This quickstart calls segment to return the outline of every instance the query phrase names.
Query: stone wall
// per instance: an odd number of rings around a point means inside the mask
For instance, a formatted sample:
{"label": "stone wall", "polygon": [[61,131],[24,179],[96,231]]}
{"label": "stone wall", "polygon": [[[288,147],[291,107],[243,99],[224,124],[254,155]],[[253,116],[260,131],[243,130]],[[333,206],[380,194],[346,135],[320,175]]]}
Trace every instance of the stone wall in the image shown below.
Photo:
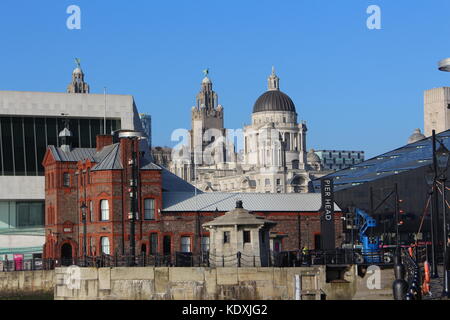
{"label": "stone wall", "polygon": [[351,266],[343,267],[338,270],[322,266],[315,267],[289,268],[166,268],[143,267],[123,268],[83,268],[73,267],[42,271],[0,272],[0,299],[19,299],[25,297],[38,299],[77,300],[145,300],[149,299],[160,300],[184,299],[211,300],[285,300],[326,298],[328,300],[392,300],[392,284],[394,280],[393,269],[380,269],[378,284],[374,272]]}
{"label": "stone wall", "polygon": [[0,299],[7,299],[25,297],[36,297],[40,299],[52,299],[55,285],[55,272],[52,270],[40,270],[38,271],[27,271],[5,272],[0,272]]}
{"label": "stone wall", "polygon": [[73,271],[66,268],[56,268],[56,274],[55,299],[60,300],[66,299],[71,300],[123,299],[138,300],[152,299],[203,300],[292,300],[299,297],[301,287],[302,299],[320,299],[321,291],[325,280],[323,267],[300,268],[169,268],[135,267],[133,268],[84,268],[79,270],[77,276],[79,281],[72,281],[75,279]]}

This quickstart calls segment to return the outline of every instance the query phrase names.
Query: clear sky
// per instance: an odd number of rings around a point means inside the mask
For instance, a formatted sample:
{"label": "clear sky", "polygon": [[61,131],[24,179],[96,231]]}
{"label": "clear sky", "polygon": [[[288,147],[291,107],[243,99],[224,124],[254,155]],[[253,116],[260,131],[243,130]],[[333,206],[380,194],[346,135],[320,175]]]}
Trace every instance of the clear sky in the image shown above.
{"label": "clear sky", "polygon": [[[38,1],[2,0],[0,4],[1,65],[0,90],[39,91],[65,91],[74,67],[74,57],[79,57],[92,93],[102,93],[105,85],[109,93],[134,95],[139,112],[151,113],[153,120],[153,144],[174,146],[169,137],[175,128],[190,128],[190,112],[203,77],[202,70],[209,66],[210,75],[225,111],[225,127],[235,129],[249,123],[254,102],[266,89],[266,79],[274,65],[280,80],[280,88],[293,99],[300,120],[306,120],[308,128],[308,148],[365,150],[367,158],[404,145],[415,127],[423,129],[423,90],[450,84],[450,74],[437,71],[437,61],[450,55],[450,0],[411,1],[403,0],[294,0],[160,1],[42,0]],[[81,30],[70,30],[66,27],[67,7],[73,4],[81,7]],[[366,26],[368,5],[378,5],[381,9],[381,30],[369,30]]]}

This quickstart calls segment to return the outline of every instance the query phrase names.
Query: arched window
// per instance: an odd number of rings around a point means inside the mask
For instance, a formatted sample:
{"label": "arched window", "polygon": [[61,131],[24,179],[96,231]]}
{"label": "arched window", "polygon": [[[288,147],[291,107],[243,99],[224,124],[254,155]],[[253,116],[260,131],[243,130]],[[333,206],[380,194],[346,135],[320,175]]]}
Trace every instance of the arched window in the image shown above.
{"label": "arched window", "polygon": [[103,254],[110,254],[110,245],[109,238],[107,237],[101,237],[101,249]]}
{"label": "arched window", "polygon": [[109,204],[108,200],[104,199],[100,201],[101,216],[100,219],[101,221],[105,221],[109,220]]}

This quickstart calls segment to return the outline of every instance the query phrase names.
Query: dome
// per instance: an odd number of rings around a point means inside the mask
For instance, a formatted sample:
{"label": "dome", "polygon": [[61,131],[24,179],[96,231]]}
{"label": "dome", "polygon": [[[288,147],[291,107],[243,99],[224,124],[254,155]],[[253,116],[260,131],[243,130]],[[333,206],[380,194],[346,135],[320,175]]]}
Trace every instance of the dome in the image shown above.
{"label": "dome", "polygon": [[311,149],[307,154],[307,162],[310,163],[320,163],[320,159],[318,155],[315,153],[314,149]]}
{"label": "dome", "polygon": [[82,70],[78,67],[73,70],[73,74],[82,74]]}
{"label": "dome", "polygon": [[211,81],[206,75],[202,81],[202,83],[211,83]]}
{"label": "dome", "polygon": [[414,143],[418,141],[427,138],[420,132],[422,131],[418,128],[416,129],[415,129],[413,133],[408,139],[408,144]]}
{"label": "dome", "polygon": [[293,102],[289,96],[282,92],[278,90],[269,90],[260,96],[256,101],[253,108],[253,113],[260,112],[275,111],[279,111],[296,112],[295,106]]}

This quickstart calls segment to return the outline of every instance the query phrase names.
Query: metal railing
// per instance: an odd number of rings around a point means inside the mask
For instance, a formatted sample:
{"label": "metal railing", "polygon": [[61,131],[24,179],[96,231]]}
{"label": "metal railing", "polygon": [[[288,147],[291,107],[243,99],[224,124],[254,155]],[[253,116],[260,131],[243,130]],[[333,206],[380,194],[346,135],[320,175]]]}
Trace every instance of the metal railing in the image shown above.
{"label": "metal railing", "polygon": [[54,259],[34,259],[18,261],[0,261],[0,271],[49,270],[58,267],[74,265],[82,267],[117,267],[138,266],[143,267],[147,266],[162,267],[255,267],[259,266],[282,267],[295,267],[321,265],[348,265],[352,264],[363,265],[392,265],[393,254],[391,250],[384,250],[371,254],[363,254],[360,250],[352,249],[337,249],[333,250],[308,250],[307,252],[299,250],[275,252],[271,251],[266,256],[252,255],[241,252],[235,254],[225,255],[214,254],[209,252],[195,254],[188,252],[179,252],[169,255],[149,255],[143,254],[133,257],[129,255],[107,255]]}

